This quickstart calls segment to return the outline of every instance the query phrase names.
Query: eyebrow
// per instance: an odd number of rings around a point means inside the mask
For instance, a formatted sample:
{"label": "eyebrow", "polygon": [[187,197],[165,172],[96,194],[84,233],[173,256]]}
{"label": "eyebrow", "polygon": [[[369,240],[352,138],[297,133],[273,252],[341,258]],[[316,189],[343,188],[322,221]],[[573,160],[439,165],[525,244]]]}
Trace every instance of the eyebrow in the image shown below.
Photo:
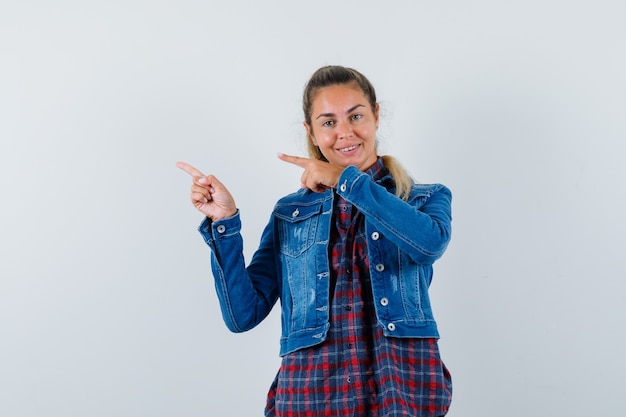
{"label": "eyebrow", "polygon": [[[348,114],[352,112],[356,109],[360,107],[366,107],[362,104],[357,104],[346,111],[346,114]],[[336,115],[333,113],[322,113],[316,117],[316,120],[322,117],[333,117]]]}

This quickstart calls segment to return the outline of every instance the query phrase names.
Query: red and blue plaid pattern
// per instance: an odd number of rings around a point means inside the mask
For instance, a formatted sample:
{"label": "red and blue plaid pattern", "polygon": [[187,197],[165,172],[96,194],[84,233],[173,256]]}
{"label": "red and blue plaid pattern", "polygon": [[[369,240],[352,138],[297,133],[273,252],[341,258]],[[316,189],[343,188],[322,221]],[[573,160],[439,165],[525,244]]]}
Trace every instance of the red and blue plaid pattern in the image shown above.
{"label": "red and blue plaid pattern", "polygon": [[[386,338],[376,319],[370,280],[363,215],[348,202],[336,195],[335,200],[335,223],[332,229],[330,252],[332,265],[331,294],[331,326],[326,340],[318,345],[290,353],[284,357],[277,376],[269,391],[265,415],[280,417],[356,416],[360,417],[397,416],[435,417],[445,415],[450,405],[452,390],[450,374],[440,358],[436,339],[400,338]],[[375,179],[384,174],[384,167],[381,160],[368,171]]]}

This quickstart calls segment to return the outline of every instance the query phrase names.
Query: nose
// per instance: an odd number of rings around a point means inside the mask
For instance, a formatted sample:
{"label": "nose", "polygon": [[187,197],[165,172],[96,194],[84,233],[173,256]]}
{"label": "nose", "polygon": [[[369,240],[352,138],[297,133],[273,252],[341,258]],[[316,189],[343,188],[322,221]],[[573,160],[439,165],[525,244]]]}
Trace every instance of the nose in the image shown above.
{"label": "nose", "polygon": [[348,138],[352,136],[353,132],[353,130],[351,124],[347,122],[340,122],[338,124],[336,132],[337,132],[338,138]]}

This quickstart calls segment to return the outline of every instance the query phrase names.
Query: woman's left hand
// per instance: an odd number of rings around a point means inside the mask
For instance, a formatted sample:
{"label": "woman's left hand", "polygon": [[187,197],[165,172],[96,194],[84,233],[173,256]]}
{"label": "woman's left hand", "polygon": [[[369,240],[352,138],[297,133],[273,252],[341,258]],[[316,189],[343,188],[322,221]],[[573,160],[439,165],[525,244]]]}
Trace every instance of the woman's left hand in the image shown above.
{"label": "woman's left hand", "polygon": [[340,176],[344,168],[324,161],[313,159],[294,156],[279,153],[277,157],[283,161],[299,166],[304,169],[301,179],[301,187],[310,189],[315,192],[323,192],[329,189],[336,188]]}

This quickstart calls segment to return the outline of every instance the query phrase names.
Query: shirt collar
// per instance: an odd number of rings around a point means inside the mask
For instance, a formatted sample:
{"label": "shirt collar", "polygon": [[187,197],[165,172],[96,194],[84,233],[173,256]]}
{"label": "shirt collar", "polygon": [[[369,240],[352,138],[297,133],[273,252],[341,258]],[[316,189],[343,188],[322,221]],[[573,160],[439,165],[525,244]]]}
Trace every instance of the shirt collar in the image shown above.
{"label": "shirt collar", "polygon": [[375,181],[383,180],[382,179],[389,174],[389,173],[383,162],[382,157],[378,157],[376,162],[369,168],[365,172]]}

